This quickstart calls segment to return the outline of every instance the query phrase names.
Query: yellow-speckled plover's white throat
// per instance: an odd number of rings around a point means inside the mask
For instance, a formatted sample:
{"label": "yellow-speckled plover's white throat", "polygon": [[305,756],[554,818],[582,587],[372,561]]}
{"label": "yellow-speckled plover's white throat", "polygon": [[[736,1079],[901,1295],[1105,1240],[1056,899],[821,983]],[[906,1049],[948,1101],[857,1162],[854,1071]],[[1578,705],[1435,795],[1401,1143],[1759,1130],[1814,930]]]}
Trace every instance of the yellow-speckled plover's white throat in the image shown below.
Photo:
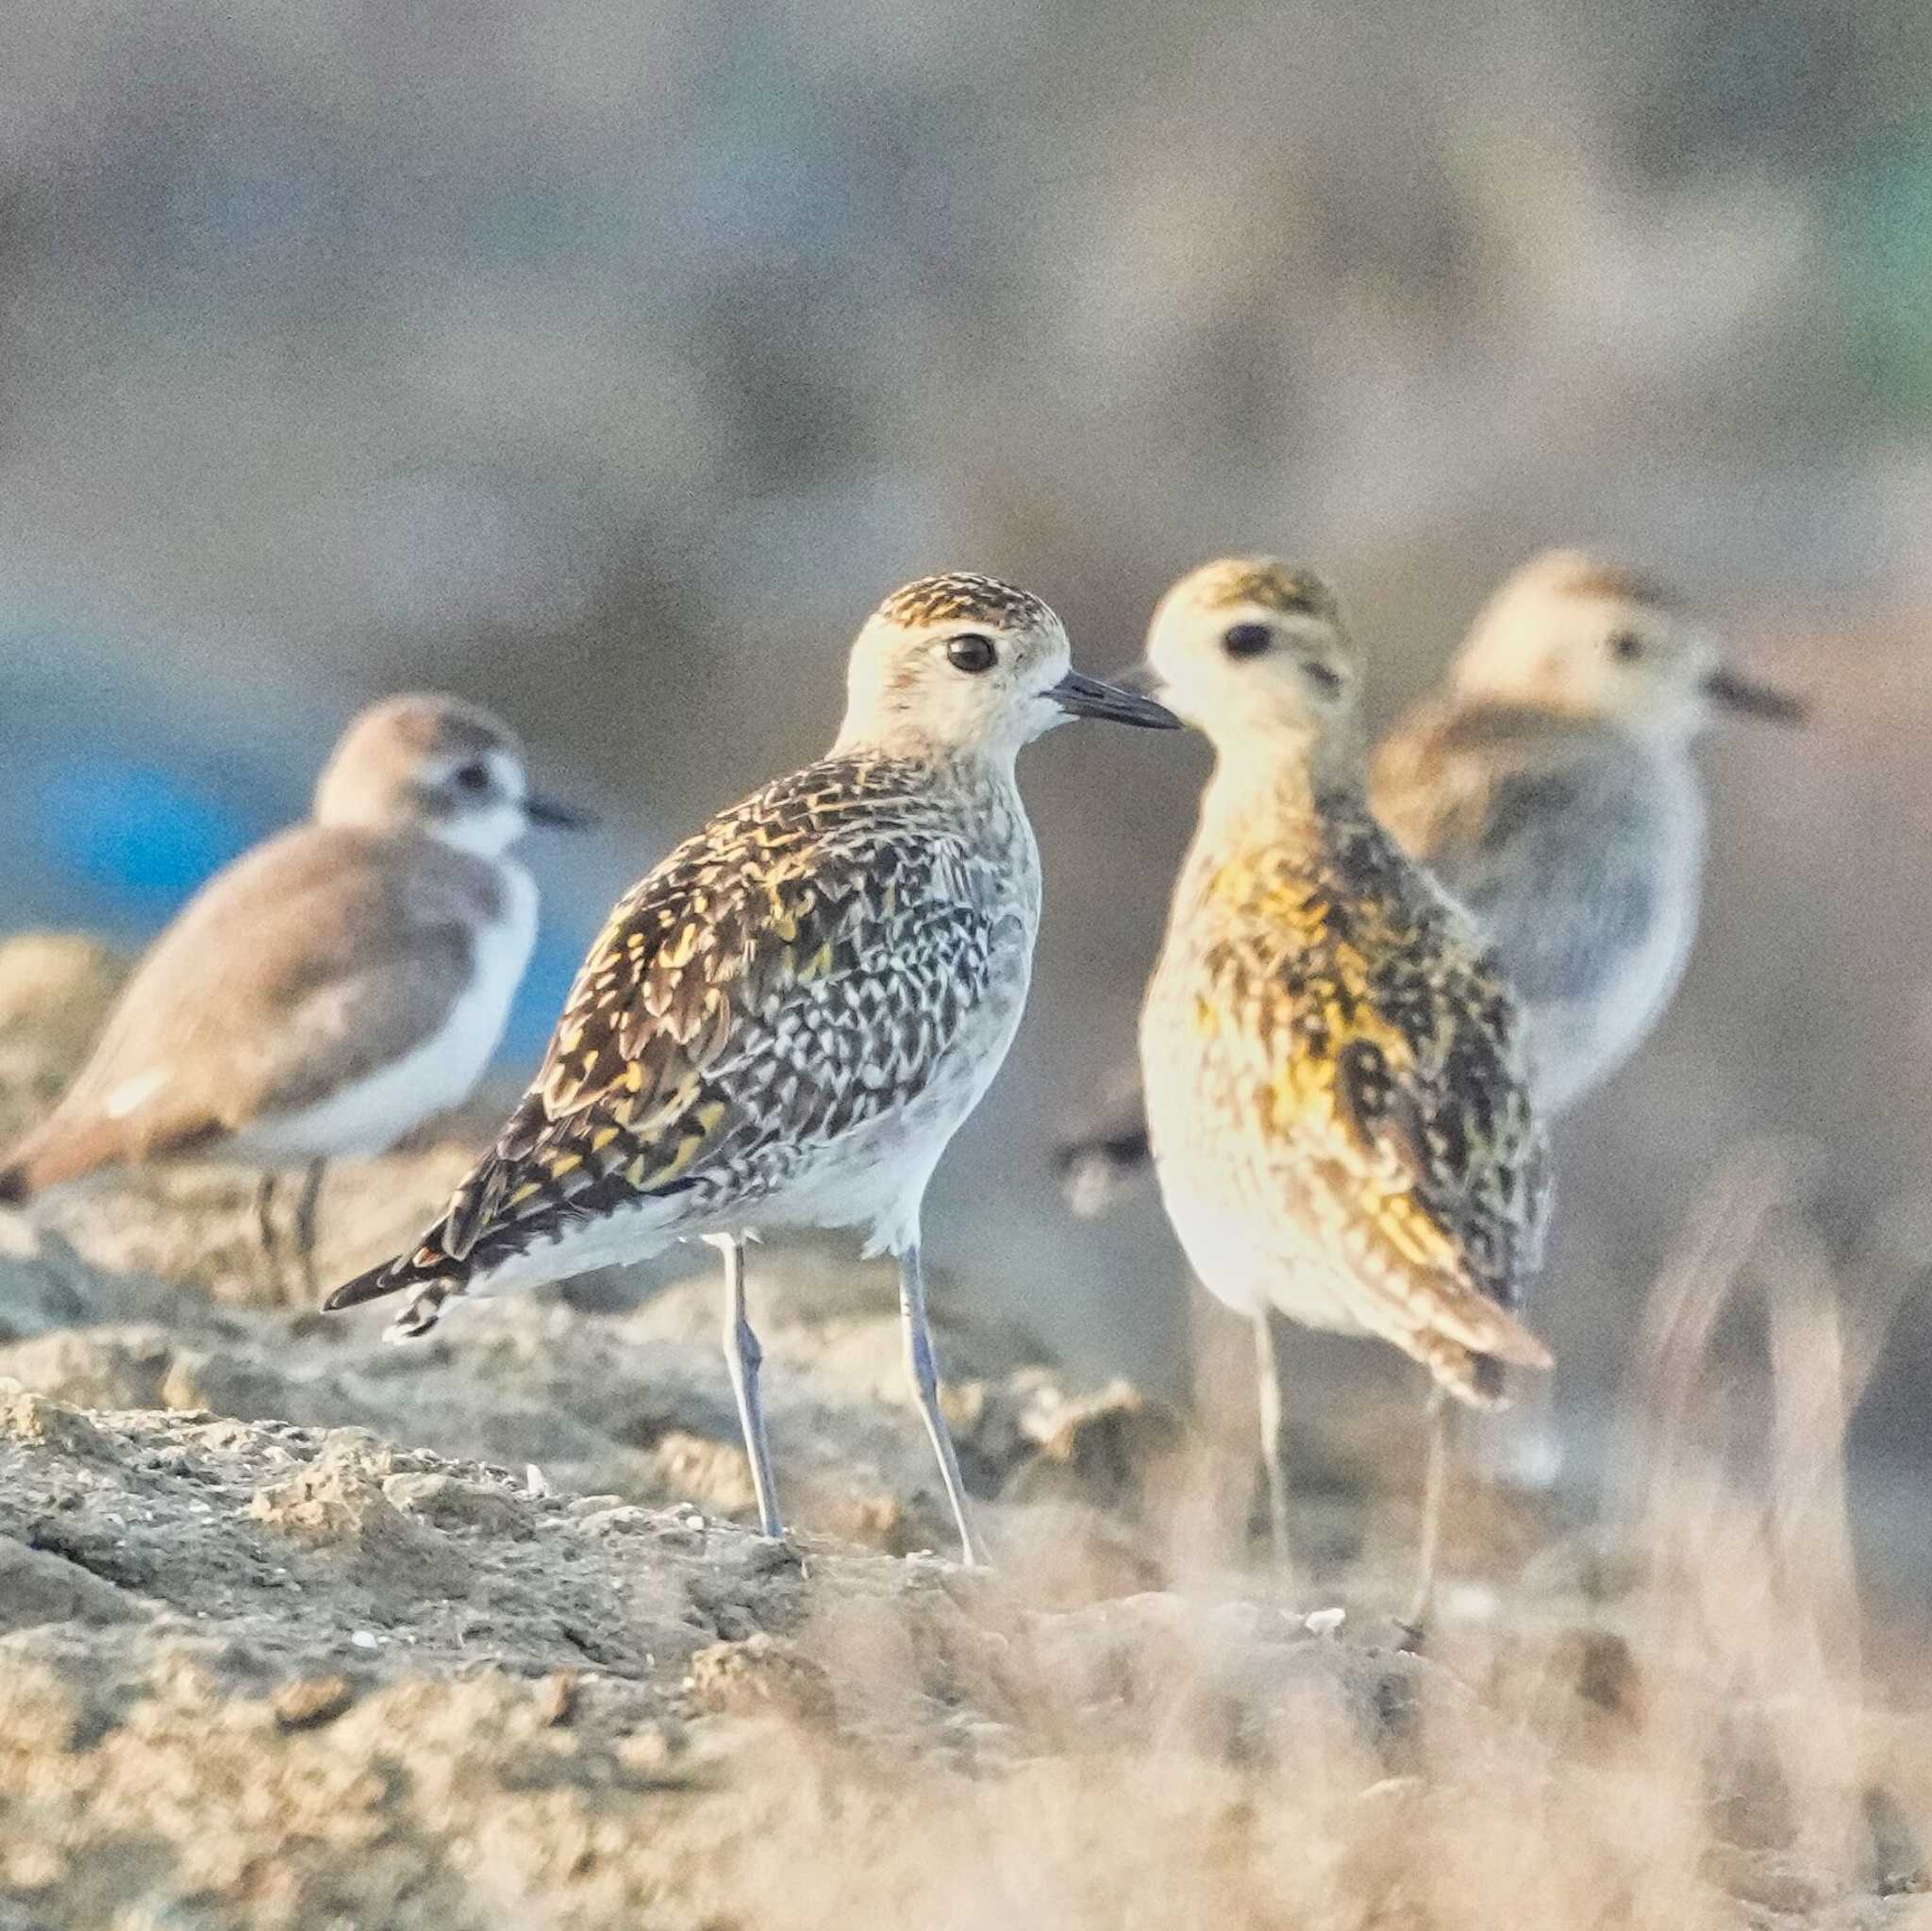
{"label": "yellow-speckled plover's white throat", "polygon": [[[1706,817],[1691,741],[1716,714],[1730,711],[1790,724],[1803,715],[1801,703],[1724,665],[1707,630],[1654,579],[1574,550],[1541,555],[1506,580],[1476,621],[1442,691],[1421,704],[1386,739],[1373,760],[1370,798],[1376,816],[1476,920],[1524,1009],[1532,1078],[1540,1110],[1553,1119],[1593,1090],[1643,1042],[1670,1004],[1694,939],[1701,891]],[[1147,1163],[1144,1107],[1137,1080],[1109,1090],[1062,1146],[1058,1161],[1072,1202],[1094,1212]]]}
{"label": "yellow-speckled plover's white throat", "polygon": [[207,884],[151,950],[119,1000],[94,1053],[46,1122],[15,1149],[0,1173],[0,1197],[14,1201],[112,1165],[190,1156],[231,1157],[264,1169],[256,1208],[266,1258],[275,1263],[273,1197],[277,1169],[308,1165],[296,1218],[297,1253],[312,1291],[315,1204],[327,1159],[384,1151],[418,1124],[465,1099],[493,1055],[534,941],[538,893],[528,874],[506,853],[531,823],[578,824],[582,814],[529,792],[517,739],[490,714],[449,697],[414,695],[391,698],[360,714],[341,741],[318,784],[311,819],[250,852]]}
{"label": "yellow-speckled plover's white throat", "polygon": [[391,1332],[423,1334],[457,1297],[519,1289],[703,1237],[725,1255],[725,1343],[764,1530],[780,1530],[758,1386],[759,1353],[744,1308],[743,1241],[748,1232],[788,1225],[861,1228],[869,1250],[896,1254],[911,1376],[969,1561],[978,1555],[938,1398],[920,1259],[921,1202],[938,1159],[1001,1065],[1022,1015],[1040,909],[1040,862],[1013,772],[1019,748],[1069,715],[1172,724],[1159,706],[1074,674],[1060,622],[1038,598],[984,577],[952,574],[908,584],[876,610],[852,648],[845,723],[827,756],[730,807],[675,850],[620,902],[577,976],[541,1073],[498,1140],[414,1251],[337,1290],[330,1308],[404,1290],[412,1296]]}
{"label": "yellow-speckled plover's white throat", "polygon": [[[1141,1041],[1151,1145],[1165,1206],[1202,1284],[1255,1324],[1274,1536],[1284,1554],[1288,1539],[1272,1316],[1387,1340],[1424,1365],[1438,1389],[1478,1406],[1493,1399],[1496,1361],[1548,1365],[1548,1354],[1517,1318],[1524,1282],[1538,1261],[1548,1206],[1546,1141],[1531,1107],[1514,1003],[1464,914],[1384,832],[1367,807],[1357,713],[1358,666],[1332,594],[1319,579],[1266,558],[1229,558],[1185,576],[1160,603],[1149,635],[1149,671],[1163,698],[1210,738],[1217,757],[1143,1012]],[[1431,1480],[1423,1576],[1430,1573],[1440,1480]]]}

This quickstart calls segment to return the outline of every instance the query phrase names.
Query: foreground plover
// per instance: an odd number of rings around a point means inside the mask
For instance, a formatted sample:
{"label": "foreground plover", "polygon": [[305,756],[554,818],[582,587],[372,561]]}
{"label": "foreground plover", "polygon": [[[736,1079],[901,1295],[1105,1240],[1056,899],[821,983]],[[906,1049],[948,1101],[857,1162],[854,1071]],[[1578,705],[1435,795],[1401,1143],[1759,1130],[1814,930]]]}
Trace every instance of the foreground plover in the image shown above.
{"label": "foreground plover", "polygon": [[718,815],[622,899],[580,972],[541,1072],[496,1142],[415,1250],[336,1290],[331,1310],[403,1290],[412,1296],[391,1330],[399,1339],[428,1332],[454,1298],[531,1286],[702,1237],[722,1250],[725,1277],[724,1340],[762,1530],[781,1533],[758,1389],[760,1352],[746,1312],[742,1254],[750,1232],[785,1225],[863,1228],[867,1252],[897,1255],[908,1365],[968,1562],[981,1559],[939,1398],[921,1264],[921,1201],[943,1149],[983,1094],[1012,1043],[1028,985],[1041,892],[1038,856],[1013,769],[1021,746],[1072,715],[1155,726],[1177,722],[1158,705],[1074,673],[1059,619],[1035,596],[977,575],[920,579],[891,595],[862,628],[851,654],[845,720],[828,755]]}
{"label": "foreground plover", "polygon": [[[1165,1207],[1203,1285],[1254,1323],[1273,1534],[1285,1561],[1289,1521],[1270,1309],[1310,1326],[1383,1337],[1428,1368],[1435,1389],[1476,1407],[1495,1401],[1498,1361],[1547,1367],[1550,1355],[1516,1315],[1540,1254],[1549,1198],[1545,1137],[1531,1106],[1515,1003],[1466,918],[1370,814],[1357,716],[1357,663],[1331,592],[1319,579],[1267,558],[1226,558],[1184,576],[1159,604],[1149,634],[1148,671],[1162,698],[1209,737],[1217,756],[1141,1018],[1141,1049],[1153,1157]],[[1442,1470],[1441,1401],[1434,1400],[1418,1614],[1431,1575]]]}
{"label": "foreground plover", "polygon": [[[1420,704],[1383,742],[1372,762],[1371,804],[1384,824],[1476,918],[1524,1007],[1535,1094],[1545,1118],[1566,1111],[1618,1068],[1655,1028],[1679,982],[1695,934],[1705,850],[1705,806],[1690,747],[1698,732],[1724,710],[1790,724],[1803,716],[1802,703],[1724,664],[1707,631],[1668,592],[1644,576],[1574,550],[1542,554],[1507,579],[1478,617],[1441,692]],[[1147,1164],[1145,1116],[1138,1083],[1121,1082],[1106,1094],[1058,1153],[1069,1202],[1081,1213],[1095,1213]]]}
{"label": "foreground plover", "polygon": [[535,939],[538,893],[527,872],[505,854],[531,824],[580,824],[584,815],[529,791],[517,739],[489,713],[447,696],[407,695],[378,703],[355,719],[319,778],[310,819],[245,854],[203,887],[150,951],[116,1004],[94,1052],[50,1116],[0,1166],[0,1200],[13,1202],[111,1166],[185,1157],[231,1158],[264,1170],[255,1205],[266,1259],[275,1263],[273,1199],[277,1170],[307,1165],[295,1227],[299,1260],[313,1291],[314,1218],[323,1172],[330,1157],[377,1153],[467,1095],[493,1055]]}

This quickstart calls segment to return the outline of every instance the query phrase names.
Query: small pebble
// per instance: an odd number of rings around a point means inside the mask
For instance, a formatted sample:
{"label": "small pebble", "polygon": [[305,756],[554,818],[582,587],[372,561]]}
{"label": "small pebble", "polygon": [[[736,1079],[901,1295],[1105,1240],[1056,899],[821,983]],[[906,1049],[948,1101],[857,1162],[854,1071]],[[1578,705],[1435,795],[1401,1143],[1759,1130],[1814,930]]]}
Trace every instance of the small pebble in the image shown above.
{"label": "small pebble", "polygon": [[567,1726],[575,1713],[578,1698],[579,1679],[575,1672],[566,1670],[554,1673],[543,1678],[537,1688],[537,1710],[539,1721],[548,1727]]}
{"label": "small pebble", "polygon": [[299,1730],[320,1727],[344,1713],[354,1702],[355,1690],[347,1678],[338,1674],[299,1679],[279,1689],[272,1701],[277,1723],[286,1730]]}

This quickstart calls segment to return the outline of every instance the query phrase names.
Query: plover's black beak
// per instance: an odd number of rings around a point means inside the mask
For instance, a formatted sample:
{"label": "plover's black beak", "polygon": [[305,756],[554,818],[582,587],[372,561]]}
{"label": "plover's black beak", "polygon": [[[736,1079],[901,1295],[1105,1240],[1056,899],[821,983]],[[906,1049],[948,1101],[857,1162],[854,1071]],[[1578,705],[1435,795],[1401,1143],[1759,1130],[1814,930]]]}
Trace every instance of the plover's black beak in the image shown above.
{"label": "plover's black beak", "polygon": [[1070,715],[1113,722],[1138,726],[1166,729],[1179,728],[1181,721],[1163,706],[1127,687],[1125,681],[1110,684],[1071,670],[1046,694]]}
{"label": "plover's black beak", "polygon": [[1804,722],[1809,712],[1807,701],[1721,667],[1707,675],[1703,686],[1707,695],[1724,707],[1747,715],[1785,724],[1795,724]]}
{"label": "plover's black beak", "polygon": [[598,824],[596,814],[541,793],[531,793],[525,798],[524,807],[527,819],[534,824],[564,829],[586,829]]}

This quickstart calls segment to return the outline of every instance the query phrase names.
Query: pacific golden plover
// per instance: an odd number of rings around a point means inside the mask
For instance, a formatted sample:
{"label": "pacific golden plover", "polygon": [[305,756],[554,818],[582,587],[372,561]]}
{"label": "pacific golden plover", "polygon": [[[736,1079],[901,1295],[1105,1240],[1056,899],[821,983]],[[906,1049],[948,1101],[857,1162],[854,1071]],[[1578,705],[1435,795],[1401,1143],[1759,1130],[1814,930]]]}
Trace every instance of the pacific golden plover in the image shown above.
{"label": "pacific golden plover", "polygon": [[[1549,1201],[1545,1137],[1531,1107],[1515,1002],[1464,914],[1382,829],[1369,809],[1357,713],[1357,664],[1332,592],[1317,578],[1267,558],[1227,558],[1181,578],[1158,607],[1149,635],[1149,678],[1165,702],[1208,736],[1217,756],[1141,1021],[1141,1058],[1154,1161],[1167,1212],[1203,1285],[1255,1323],[1272,1530],[1286,1561],[1288,1511],[1270,1309],[1314,1327],[1382,1337],[1427,1367],[1436,1388],[1475,1407],[1495,1401],[1497,1361],[1549,1366],[1548,1351],[1517,1319],[1524,1288],[1539,1258]],[[1432,1566],[1442,1468],[1441,1403],[1435,1400],[1424,1537],[1424,1596]]]}
{"label": "pacific golden plover", "polygon": [[312,1294],[315,1207],[327,1160],[385,1150],[419,1124],[465,1099],[495,1051],[536,937],[537,890],[527,872],[505,854],[530,824],[582,824],[584,815],[529,791],[517,739],[491,715],[450,697],[410,694],[383,701],[355,719],[318,781],[311,819],[249,852],[208,882],[154,946],[119,1000],[93,1054],[45,1123],[27,1136],[0,1170],[0,1199],[12,1202],[116,1164],[214,1155],[263,1168],[255,1207],[266,1259],[275,1264],[274,1194],[277,1169],[307,1163],[295,1226],[299,1258]]}
{"label": "pacific golden plover", "polygon": [[[1567,1110],[1624,1063],[1656,1026],[1679,982],[1696,930],[1705,847],[1705,809],[1690,748],[1695,735],[1723,708],[1790,724],[1804,715],[1801,702],[1724,666],[1707,631],[1652,579],[1571,549],[1544,553],[1506,580],[1475,622],[1442,691],[1420,704],[1385,740],[1373,760],[1370,797],[1375,815],[1476,919],[1525,1010],[1535,1097],[1546,1119]],[[1117,1081],[1058,1150],[1058,1166],[1074,1210],[1093,1214],[1147,1165],[1145,1113],[1138,1081]]]}
{"label": "pacific golden plover", "polygon": [[757,1380],[761,1356],[745,1309],[742,1252],[748,1231],[784,1225],[865,1228],[868,1252],[898,1256],[908,1365],[968,1562],[980,1558],[940,1403],[919,1251],[922,1198],[940,1157],[1001,1065],[1021,1018],[1040,909],[1040,862],[1013,772],[1019,748],[1071,715],[1160,726],[1177,723],[1160,707],[1073,672],[1061,623],[1038,598],[981,576],[951,574],[914,581],[889,597],[861,630],[851,656],[845,721],[828,756],[729,808],[673,853],[621,901],[577,977],[541,1071],[497,1141],[414,1251],[343,1286],[326,1303],[335,1309],[404,1290],[413,1296],[391,1332],[401,1339],[427,1332],[453,1298],[526,1287],[702,1237],[725,1258],[725,1348],[763,1531],[781,1533]]}
{"label": "pacific golden plover", "polygon": [[1472,912],[1494,945],[1526,1013],[1534,1090],[1544,1115],[1555,1118],[1601,1083],[1653,1030],[1678,985],[1695,934],[1705,850],[1705,808],[1690,742],[1721,707],[1790,724],[1804,715],[1800,702],[1724,666],[1709,635],[1671,594],[1645,577],[1574,551],[1550,551],[1511,575],[1482,612],[1454,667],[1447,692],[1413,711],[1376,753],[1372,790],[1377,814]]}

